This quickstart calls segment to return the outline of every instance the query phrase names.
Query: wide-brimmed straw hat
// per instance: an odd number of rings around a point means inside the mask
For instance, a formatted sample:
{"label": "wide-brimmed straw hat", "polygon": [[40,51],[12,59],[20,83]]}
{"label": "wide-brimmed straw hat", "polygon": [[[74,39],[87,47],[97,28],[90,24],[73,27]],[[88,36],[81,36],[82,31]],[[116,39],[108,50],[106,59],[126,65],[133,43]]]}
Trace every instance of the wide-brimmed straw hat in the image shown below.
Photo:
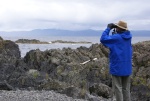
{"label": "wide-brimmed straw hat", "polygon": [[115,25],[122,29],[128,30],[127,25],[127,23],[123,21],[119,21],[118,23],[115,23]]}

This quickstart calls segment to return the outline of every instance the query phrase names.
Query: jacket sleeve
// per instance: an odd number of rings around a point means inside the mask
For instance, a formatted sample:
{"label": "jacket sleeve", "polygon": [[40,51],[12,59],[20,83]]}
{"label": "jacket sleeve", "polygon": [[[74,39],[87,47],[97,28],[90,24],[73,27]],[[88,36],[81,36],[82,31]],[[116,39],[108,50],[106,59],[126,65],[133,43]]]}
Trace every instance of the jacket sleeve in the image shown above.
{"label": "jacket sleeve", "polygon": [[118,39],[116,35],[109,35],[111,29],[110,28],[106,28],[104,32],[103,31],[102,35],[100,39],[100,42],[105,46],[110,48],[117,40]]}

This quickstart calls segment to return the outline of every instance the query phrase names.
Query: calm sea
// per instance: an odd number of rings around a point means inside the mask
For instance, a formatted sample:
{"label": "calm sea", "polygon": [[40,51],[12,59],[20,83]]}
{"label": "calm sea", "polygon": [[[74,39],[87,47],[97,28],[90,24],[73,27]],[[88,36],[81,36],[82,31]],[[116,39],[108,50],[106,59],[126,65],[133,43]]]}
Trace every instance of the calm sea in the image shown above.
{"label": "calm sea", "polygon": [[[87,36],[89,37],[83,36],[85,37],[74,36],[70,37],[72,36],[61,36],[57,37],[59,36],[53,37],[49,36],[48,38],[48,36],[44,37],[45,36],[40,37],[37,36],[33,37],[3,37],[3,39],[8,40],[16,41],[18,39],[36,39],[41,41],[45,41],[49,42],[57,40],[70,41],[76,41],[74,42],[85,41],[92,42],[92,44],[99,43],[99,38],[101,37],[91,37]],[[65,47],[67,47],[65,48],[69,47],[73,49],[77,49],[75,48],[82,46],[89,47],[92,45],[90,44],[64,44],[56,43],[54,44],[18,44],[21,52],[21,56],[24,57],[28,51],[29,52],[30,50],[41,49],[39,50],[43,51],[51,49],[59,49],[57,48],[61,49]],[[133,37],[132,40],[132,44],[143,41],[150,40],[150,37]]]}

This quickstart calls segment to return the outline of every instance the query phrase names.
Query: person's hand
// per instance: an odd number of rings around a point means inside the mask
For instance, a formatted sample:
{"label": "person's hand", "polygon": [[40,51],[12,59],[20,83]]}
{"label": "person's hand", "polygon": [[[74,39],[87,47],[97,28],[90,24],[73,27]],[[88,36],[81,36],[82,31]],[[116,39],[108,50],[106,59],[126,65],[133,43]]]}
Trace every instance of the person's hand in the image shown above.
{"label": "person's hand", "polygon": [[112,24],[114,23],[110,23],[106,26],[111,29],[116,28],[116,25]]}

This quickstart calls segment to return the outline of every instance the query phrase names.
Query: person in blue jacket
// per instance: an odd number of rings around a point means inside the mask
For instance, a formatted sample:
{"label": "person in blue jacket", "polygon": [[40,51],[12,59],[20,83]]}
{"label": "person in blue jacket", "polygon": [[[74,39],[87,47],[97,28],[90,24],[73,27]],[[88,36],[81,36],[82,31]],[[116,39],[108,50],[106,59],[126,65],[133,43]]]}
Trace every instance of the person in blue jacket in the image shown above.
{"label": "person in blue jacket", "polygon": [[[109,57],[110,68],[109,69],[110,73],[112,76],[112,83],[113,91],[115,95],[116,99],[116,101],[131,101],[130,94],[130,76],[132,73],[132,47],[131,42],[132,36],[130,32],[127,27],[127,23],[123,21],[119,21],[119,22],[115,24],[111,23],[107,25],[107,27],[102,34],[101,39],[100,37],[100,42],[105,46],[109,48],[110,52]],[[112,29],[116,30],[114,34],[114,31],[112,35],[109,35],[109,34],[111,30]]]}

